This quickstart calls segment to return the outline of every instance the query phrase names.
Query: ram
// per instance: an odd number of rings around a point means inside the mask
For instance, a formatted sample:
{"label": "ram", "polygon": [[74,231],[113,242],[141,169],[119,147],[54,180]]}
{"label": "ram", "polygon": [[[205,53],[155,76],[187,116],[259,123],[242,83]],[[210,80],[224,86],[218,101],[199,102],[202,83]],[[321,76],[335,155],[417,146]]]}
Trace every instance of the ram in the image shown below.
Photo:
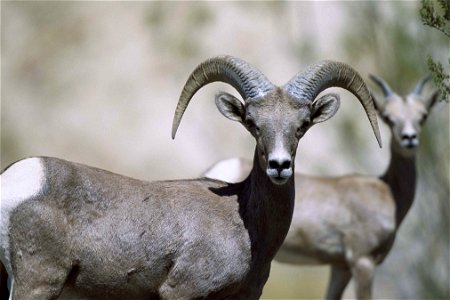
{"label": "ram", "polygon": [[[376,107],[381,117],[389,126],[392,133],[391,142],[391,159],[388,169],[380,178],[368,176],[354,175],[335,177],[316,177],[295,173],[295,187],[297,191],[293,218],[291,226],[286,238],[275,258],[279,262],[293,264],[330,264],[332,268],[326,299],[339,299],[352,276],[355,281],[356,295],[357,299],[370,299],[372,295],[372,286],[375,266],[381,263],[392,247],[397,230],[413,202],[416,183],[415,153],[419,142],[419,134],[429,111],[436,100],[437,92],[426,97],[422,95],[422,90],[429,77],[423,78],[409,95],[402,97],[393,92],[386,82],[371,74],[371,78],[382,88],[384,99],[375,98]],[[249,162],[243,159],[231,159],[218,162],[203,175],[210,178],[215,178],[233,182],[246,177],[250,169]]]}
{"label": "ram", "polygon": [[294,161],[298,141],[309,127],[332,116],[338,107],[338,96],[330,93],[315,99],[320,92],[331,86],[344,87],[356,95],[366,110],[376,136],[380,140],[372,99],[361,77],[350,67],[342,63],[327,61],[312,65],[281,87],[275,86],[259,71],[240,59],[229,56],[220,56],[204,61],[192,72],[183,89],[175,113],[172,131],[173,139],[189,101],[200,88],[212,82],[221,81],[230,84],[241,94],[245,104],[230,94],[220,93],[215,99],[221,114],[230,119],[242,123],[257,141],[251,175],[242,182],[234,184],[208,179],[144,182],[83,165],[55,158],[37,157],[22,160],[11,165],[1,176],[2,196],[1,219],[1,260],[13,279],[13,299],[53,299],[60,296],[102,299],[181,299],[204,298],[255,299],[260,296],[270,270],[270,263],[288,232],[294,207]]}

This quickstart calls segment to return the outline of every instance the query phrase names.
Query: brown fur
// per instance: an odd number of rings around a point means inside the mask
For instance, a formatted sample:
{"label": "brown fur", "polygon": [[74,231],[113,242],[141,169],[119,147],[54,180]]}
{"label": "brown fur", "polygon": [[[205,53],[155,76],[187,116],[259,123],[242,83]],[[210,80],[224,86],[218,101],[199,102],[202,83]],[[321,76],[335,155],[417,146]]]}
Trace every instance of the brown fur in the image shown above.
{"label": "brown fur", "polygon": [[[355,175],[336,177],[316,177],[299,174],[295,174],[296,190],[301,192],[297,193],[292,223],[287,236],[275,259],[281,262],[295,264],[331,264],[332,270],[326,299],[340,299],[345,288],[352,276],[355,280],[357,299],[368,299],[372,297],[372,288],[375,266],[383,261],[392,247],[398,227],[401,223],[412,204],[414,198],[416,181],[415,152],[421,127],[429,110],[435,102],[436,93],[428,97],[412,94],[402,98],[392,93],[385,101],[376,101],[379,113],[390,127],[392,132],[391,147],[391,161],[385,174],[379,178],[367,176]],[[245,177],[250,168],[248,161],[240,160],[240,165],[233,162],[236,170],[227,172],[229,177],[233,172],[235,180]],[[221,169],[225,170],[225,165],[221,164]],[[209,172],[215,171],[213,166]],[[418,84],[424,85],[424,81]]]}

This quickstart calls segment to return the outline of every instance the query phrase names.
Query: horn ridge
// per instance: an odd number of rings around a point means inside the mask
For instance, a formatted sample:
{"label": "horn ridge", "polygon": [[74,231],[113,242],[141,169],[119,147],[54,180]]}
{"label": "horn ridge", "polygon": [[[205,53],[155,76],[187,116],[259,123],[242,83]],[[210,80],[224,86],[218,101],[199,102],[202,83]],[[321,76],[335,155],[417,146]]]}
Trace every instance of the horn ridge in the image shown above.
{"label": "horn ridge", "polygon": [[320,92],[330,87],[341,87],[353,93],[358,99],[362,105],[368,117],[380,148],[382,143],[378,126],[376,113],[373,100],[367,87],[360,75],[351,67],[344,63],[329,60],[325,60],[309,66],[304,71],[297,74],[287,83],[282,87],[294,97],[298,99],[303,99],[312,102]]}
{"label": "horn ridge", "polygon": [[231,85],[237,90],[244,100],[262,96],[274,88],[274,86],[260,71],[241,59],[232,56],[224,55],[211,58],[199,64],[190,75],[181,93],[176,109],[173,121],[172,130],[172,138],[174,138],[182,117],[191,99],[198,90],[209,83],[220,81]]}

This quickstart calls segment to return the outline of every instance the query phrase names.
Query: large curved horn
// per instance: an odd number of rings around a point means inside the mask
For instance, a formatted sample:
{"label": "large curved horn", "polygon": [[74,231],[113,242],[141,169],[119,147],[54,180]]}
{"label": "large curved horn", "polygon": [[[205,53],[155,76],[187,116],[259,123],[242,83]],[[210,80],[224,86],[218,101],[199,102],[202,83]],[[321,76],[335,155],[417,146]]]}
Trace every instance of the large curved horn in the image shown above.
{"label": "large curved horn", "polygon": [[413,94],[418,95],[420,96],[422,92],[424,85],[432,78],[431,75],[428,75],[420,80],[417,84],[415,88],[412,93]]}
{"label": "large curved horn", "polygon": [[395,94],[390,87],[384,80],[377,76],[372,74],[369,74],[369,78],[373,80],[381,89],[383,93],[384,97],[388,97],[394,94]]}
{"label": "large curved horn", "polygon": [[311,101],[315,99],[320,92],[330,87],[341,87],[353,93],[358,99],[364,108],[368,117],[380,148],[382,144],[374,104],[369,91],[362,78],[353,68],[346,64],[332,61],[323,61],[316,64],[311,65],[304,71],[299,73],[295,76],[286,84],[282,87],[289,93],[296,98]]}
{"label": "large curved horn", "polygon": [[185,84],[178,102],[173,121],[172,132],[172,138],[174,138],[182,117],[191,99],[200,88],[210,83],[218,81],[224,82],[229,84],[237,90],[244,100],[261,96],[272,90],[274,86],[261,72],[244,61],[238,58],[230,56],[218,56],[209,59],[199,64],[190,76]]}

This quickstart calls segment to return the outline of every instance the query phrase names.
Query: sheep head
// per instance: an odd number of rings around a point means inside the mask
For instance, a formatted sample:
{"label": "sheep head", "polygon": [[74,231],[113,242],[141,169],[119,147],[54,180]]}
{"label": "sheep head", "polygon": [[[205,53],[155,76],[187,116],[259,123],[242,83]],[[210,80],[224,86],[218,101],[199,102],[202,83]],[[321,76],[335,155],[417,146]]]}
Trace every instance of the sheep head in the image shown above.
{"label": "sheep head", "polygon": [[342,63],[327,61],[315,64],[293,77],[286,85],[279,87],[271,83],[260,71],[238,58],[230,56],[220,56],[208,60],[202,63],[192,72],[183,89],[175,113],[172,131],[172,138],[174,138],[183,114],[193,96],[201,87],[212,82],[221,81],[232,85],[243,98],[243,102],[230,94],[222,92],[216,96],[216,104],[220,112],[227,118],[241,123],[252,135],[256,141],[257,157],[259,165],[274,184],[285,184],[292,175],[294,170],[294,163],[298,141],[312,125],[326,120],[333,116],[339,107],[339,96],[335,94],[328,94],[316,99],[319,93],[329,87],[336,86],[345,88],[354,93],[358,98],[365,109],[377,138],[380,144],[379,133],[375,110],[368,90],[360,76],[350,67]]}
{"label": "sheep head", "polygon": [[395,145],[404,150],[413,152],[419,144],[419,137],[421,129],[431,108],[436,102],[438,92],[436,91],[425,97],[422,92],[424,85],[432,78],[428,76],[420,80],[412,92],[405,96],[400,96],[392,90],[388,84],[382,79],[374,75],[370,75],[370,78],[379,86],[383,93],[384,98],[374,97],[377,111],[385,123],[390,127]]}

